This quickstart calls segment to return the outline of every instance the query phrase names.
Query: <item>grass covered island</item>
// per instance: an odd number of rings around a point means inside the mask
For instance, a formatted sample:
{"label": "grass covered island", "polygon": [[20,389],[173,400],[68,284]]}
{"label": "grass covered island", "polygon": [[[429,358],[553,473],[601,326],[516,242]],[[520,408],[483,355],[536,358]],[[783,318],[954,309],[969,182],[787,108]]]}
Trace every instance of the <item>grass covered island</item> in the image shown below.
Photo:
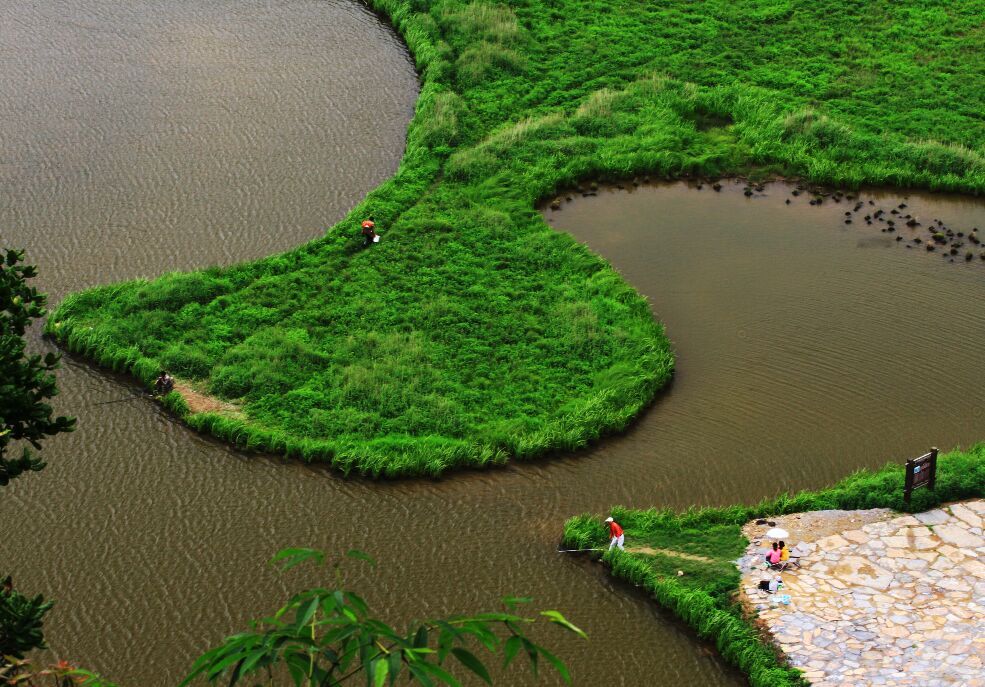
{"label": "grass covered island", "polygon": [[[748,543],[741,528],[749,521],[788,514],[830,510],[849,511],[887,507],[901,512],[923,512],[944,503],[985,496],[985,444],[979,444],[965,452],[957,451],[939,457],[936,490],[915,490],[910,504],[903,502],[903,466],[890,465],[877,472],[862,471],[825,490],[787,495],[749,507],[712,508],[678,513],[666,510],[633,510],[615,507],[611,512],[625,529],[627,551],[612,550],[602,557],[614,576],[645,589],[662,606],[674,613],[706,640],[712,642],[727,661],[741,669],[753,687],[797,687],[808,683],[801,671],[789,666],[753,613],[746,612],[739,600],[741,577],[735,561],[745,554]],[[563,546],[573,549],[604,547],[608,544],[607,530],[602,526],[602,516],[586,514],[569,519],[564,525]],[[881,603],[867,613],[886,614],[886,605]],[[870,684],[862,677],[855,684]],[[968,583],[979,582],[969,576]]]}
{"label": "grass covered island", "polygon": [[[978,193],[985,190],[985,0],[672,0],[650,3],[625,0],[517,0],[508,4],[459,0],[369,0],[402,34],[416,61],[422,85],[400,169],[323,237],[283,254],[245,264],[97,287],[68,297],[48,320],[47,331],[68,348],[116,370],[128,371],[148,385],[162,366],[215,403],[203,411],[173,393],[167,404],[192,426],[246,447],[332,463],[340,469],[382,476],[435,475],[455,466],[481,466],[573,448],[625,427],[673,374],[673,351],[645,301],[603,260],[546,225],[534,205],[564,188],[605,179],[783,175],[835,186],[876,184]],[[359,220],[372,215],[384,240],[367,250],[360,247]]]}

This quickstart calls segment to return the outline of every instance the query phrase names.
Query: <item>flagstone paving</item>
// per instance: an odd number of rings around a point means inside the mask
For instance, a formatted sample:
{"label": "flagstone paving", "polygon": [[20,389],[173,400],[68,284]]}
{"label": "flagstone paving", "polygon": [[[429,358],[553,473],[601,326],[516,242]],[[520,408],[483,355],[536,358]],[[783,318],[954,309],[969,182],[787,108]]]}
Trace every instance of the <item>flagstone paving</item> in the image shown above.
{"label": "flagstone paving", "polygon": [[[877,685],[935,687],[942,686],[985,687],[985,500],[973,500],[913,515],[900,515],[884,509],[869,511],[824,511],[775,518],[775,525],[791,532],[789,546],[803,541],[808,553],[801,566],[780,573],[784,584],[775,596],[757,589],[760,580],[769,578],[763,564],[766,540],[757,541],[771,525],[748,524],[743,531],[752,542],[738,565],[743,574],[742,599],[753,610],[792,664],[804,671],[808,680],[817,687]],[[789,605],[782,603],[782,594],[790,595]]]}

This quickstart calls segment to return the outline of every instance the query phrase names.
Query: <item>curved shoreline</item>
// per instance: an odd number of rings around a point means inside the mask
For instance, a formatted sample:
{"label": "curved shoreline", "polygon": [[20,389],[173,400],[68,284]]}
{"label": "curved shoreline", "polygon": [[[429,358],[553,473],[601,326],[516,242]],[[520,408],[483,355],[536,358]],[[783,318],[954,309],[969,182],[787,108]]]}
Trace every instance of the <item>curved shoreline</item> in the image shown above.
{"label": "curved shoreline", "polygon": [[[741,579],[734,560],[744,553],[749,543],[741,529],[751,521],[765,522],[779,516],[825,510],[891,509],[900,513],[919,513],[949,502],[985,497],[985,443],[964,452],[955,451],[940,458],[936,491],[915,491],[912,503],[906,504],[902,498],[903,466],[889,465],[877,472],[861,471],[824,490],[786,495],[754,505],[694,510],[679,513],[667,510],[635,510],[615,506],[610,510],[627,532],[627,542],[665,538],[669,548],[693,545],[695,538],[712,531],[718,539],[736,537],[743,542],[737,552],[735,545],[703,544],[705,553],[717,560],[715,565],[687,567],[682,559],[652,556],[615,550],[605,553],[601,559],[612,575],[645,589],[655,601],[688,624],[701,639],[714,642],[724,659],[741,670],[755,687],[795,687],[806,683],[802,671],[789,665],[781,651],[782,643],[775,643],[756,617],[745,612],[739,602]],[[606,540],[599,515],[584,514],[565,521],[562,542],[566,548],[604,547]]]}
{"label": "curved shoreline", "polygon": [[[985,166],[974,149],[859,133],[805,106],[795,110],[772,103],[756,85],[701,86],[669,78],[632,74],[615,87],[571,92],[565,105],[543,115],[520,102],[490,101],[490,93],[516,92],[516,82],[536,82],[531,41],[545,29],[542,15],[496,6],[452,4],[429,13],[415,12],[409,2],[390,0],[371,4],[391,19],[415,58],[423,84],[398,175],[377,188],[325,237],[284,254],[227,269],[94,289],[69,297],[53,315],[48,331],[65,346],[113,369],[130,371],[146,384],[162,362],[154,340],[141,331],[140,318],[162,303],[169,313],[200,304],[212,327],[179,347],[203,358],[200,367],[220,398],[246,397],[247,423],[205,414],[188,416],[191,426],[246,447],[328,462],[342,470],[379,476],[436,475],[454,467],[476,467],[577,448],[626,427],[670,377],[674,365],[666,337],[637,293],[608,266],[531,214],[536,201],[584,178],[625,178],[639,173],[667,179],[696,174],[777,173],[835,185],[881,184],[978,192],[985,188]],[[233,304],[242,310],[256,303],[267,281],[283,290],[300,281],[311,295],[338,272],[357,287],[338,280],[320,309],[307,302],[275,314],[272,326],[259,311],[239,324],[220,311]],[[346,402],[346,372],[372,385],[403,375],[414,390],[394,410],[378,411],[389,401],[368,387]],[[383,335],[401,367],[387,368],[336,354],[344,336],[370,346]],[[389,263],[383,266],[355,248],[350,231],[357,219],[372,214],[384,228],[384,243],[371,252]],[[258,391],[256,373],[271,345],[300,362]],[[527,310],[554,329],[527,334],[513,323]],[[298,346],[278,336],[289,328],[307,329],[315,344]],[[351,322],[313,329],[306,322],[318,317]],[[228,326],[245,332],[224,340],[205,339]],[[382,311],[375,304],[409,299],[417,304]],[[413,257],[422,249],[431,251],[436,269]],[[478,290],[455,283],[464,269]],[[380,290],[378,298],[361,297],[353,288]],[[471,334],[472,327],[500,327],[503,332]],[[507,353],[485,371],[490,351]],[[249,340],[259,327],[267,327],[266,339]],[[331,361],[306,368],[305,358]],[[319,415],[295,409],[303,401]]]}

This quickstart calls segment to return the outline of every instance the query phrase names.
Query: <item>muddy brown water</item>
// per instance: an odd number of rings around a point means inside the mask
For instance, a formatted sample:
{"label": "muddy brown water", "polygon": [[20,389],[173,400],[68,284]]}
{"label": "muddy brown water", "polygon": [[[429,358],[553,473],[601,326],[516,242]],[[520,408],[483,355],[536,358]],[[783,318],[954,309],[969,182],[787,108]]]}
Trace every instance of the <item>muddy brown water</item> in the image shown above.
{"label": "muddy brown water", "polygon": [[[651,299],[679,349],[679,372],[673,385],[627,435],[575,456],[441,480],[382,483],[343,479],[327,470],[239,452],[188,431],[143,398],[111,404],[135,391],[128,381],[69,358],[60,376],[59,411],[79,416],[79,430],[46,444],[47,470],[18,480],[0,493],[0,564],[24,591],[44,592],[58,601],[46,625],[53,656],[78,662],[129,686],[174,685],[201,650],[279,604],[290,590],[325,578],[303,570],[280,577],[264,564],[279,547],[360,548],[379,559],[376,571],[353,566],[352,581],[380,611],[395,620],[489,608],[504,594],[531,594],[539,607],[559,608],[590,633],[590,642],[548,639],[582,685],[694,684],[737,685],[743,681],[685,629],[593,564],[554,552],[563,518],[614,504],[681,506],[760,499],[781,489],[820,486],[856,468],[914,453],[930,443],[947,446],[979,438],[981,305],[985,275],[964,265],[943,265],[911,251],[859,247],[859,236],[833,225],[836,207],[784,207],[780,191],[749,201],[732,188],[717,197],[679,185],[576,201],[555,214],[555,224],[592,243]],[[5,3],[0,9],[0,231],[1,243],[25,246],[42,271],[37,283],[55,299],[91,284],[258,257],[315,237],[396,168],[417,89],[412,66],[398,39],[360,6],[346,2],[234,3],[69,1]],[[985,220],[980,202],[926,199],[943,217]],[[521,671],[503,684],[535,684]]]}

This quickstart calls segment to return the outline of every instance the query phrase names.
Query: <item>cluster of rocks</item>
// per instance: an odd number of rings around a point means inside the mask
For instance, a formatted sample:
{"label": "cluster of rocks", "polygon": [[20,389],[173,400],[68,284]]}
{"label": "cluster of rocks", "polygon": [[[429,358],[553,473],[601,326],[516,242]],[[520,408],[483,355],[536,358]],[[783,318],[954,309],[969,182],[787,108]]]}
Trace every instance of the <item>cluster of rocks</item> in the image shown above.
{"label": "cluster of rocks", "polygon": [[[802,547],[809,552],[800,567],[780,572],[784,584],[778,595],[758,590],[759,580],[764,579],[762,542],[751,544],[739,566],[743,574],[742,595],[745,604],[795,667],[801,668],[812,685],[882,685],[931,687],[939,685],[985,686],[985,500],[975,500],[906,517],[873,511],[837,512],[844,529],[834,532],[806,533]],[[831,520],[831,512],[777,518],[778,523],[800,539],[812,518]],[[744,531],[755,536],[755,526],[749,525]]]}

